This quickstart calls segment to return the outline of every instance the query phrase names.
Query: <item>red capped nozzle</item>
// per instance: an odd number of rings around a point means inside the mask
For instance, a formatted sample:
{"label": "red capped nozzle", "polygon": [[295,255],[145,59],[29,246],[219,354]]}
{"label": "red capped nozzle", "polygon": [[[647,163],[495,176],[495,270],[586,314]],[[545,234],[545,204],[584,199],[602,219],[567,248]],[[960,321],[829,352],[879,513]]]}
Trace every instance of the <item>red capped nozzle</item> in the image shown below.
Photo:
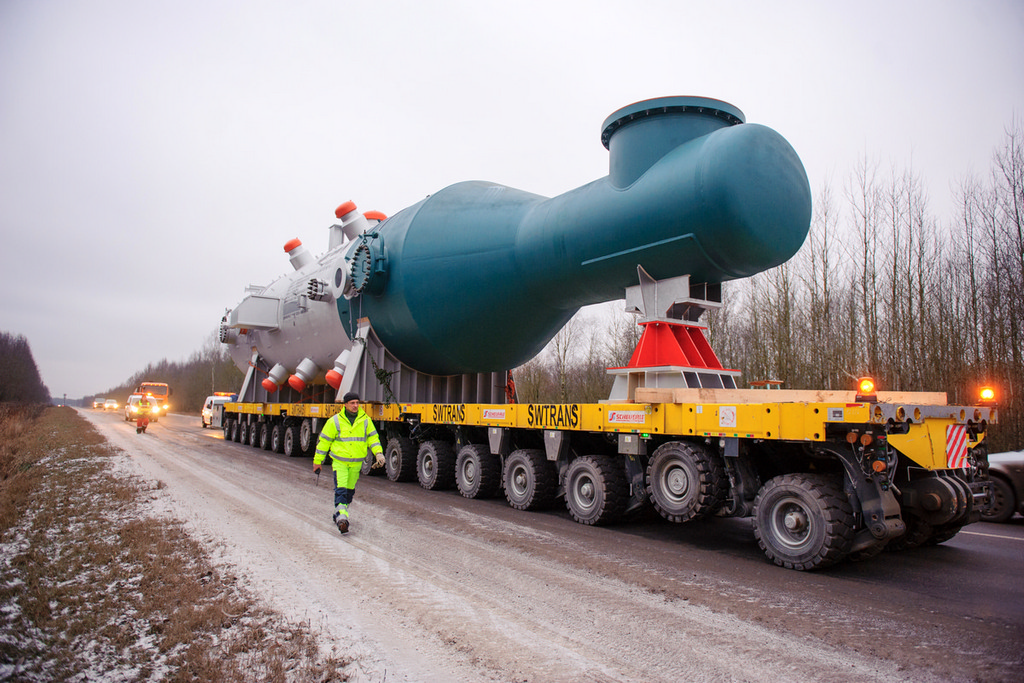
{"label": "red capped nozzle", "polygon": [[274,393],[278,391],[279,387],[273,380],[269,378],[265,378],[261,383],[264,389],[269,393]]}
{"label": "red capped nozzle", "polygon": [[326,373],[326,383],[337,391],[340,387],[343,377],[342,373],[332,369]]}
{"label": "red capped nozzle", "polygon": [[356,210],[357,208],[356,204],[351,200],[342,204],[337,207],[335,213],[336,217],[340,219],[344,216],[351,212]]}
{"label": "red capped nozzle", "polygon": [[303,244],[299,238],[294,238],[285,243],[284,248],[285,253],[289,253]]}
{"label": "red capped nozzle", "polygon": [[288,382],[289,386],[295,390],[300,392],[304,390],[306,386],[305,382],[298,376],[293,374],[293,375],[289,377]]}

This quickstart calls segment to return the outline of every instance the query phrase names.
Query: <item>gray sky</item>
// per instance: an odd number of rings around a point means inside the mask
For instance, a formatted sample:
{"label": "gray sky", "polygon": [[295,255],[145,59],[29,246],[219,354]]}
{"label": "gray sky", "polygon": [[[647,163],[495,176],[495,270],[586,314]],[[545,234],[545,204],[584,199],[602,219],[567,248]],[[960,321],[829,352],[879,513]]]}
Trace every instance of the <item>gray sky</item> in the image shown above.
{"label": "gray sky", "polygon": [[391,215],[451,183],[478,178],[551,197],[607,175],[607,152],[600,143],[600,125],[613,111],[641,99],[693,94],[725,100],[742,109],[748,121],[771,126],[789,140],[804,161],[815,194],[829,179],[837,192],[862,156],[916,171],[925,182],[934,214],[945,222],[951,211],[951,189],[967,172],[985,173],[1008,124],[1024,114],[1024,3],[1017,1],[705,2],[672,0],[464,1],[221,0],[0,0],[0,291],[0,331],[26,335],[44,381],[54,394],[76,398],[114,386],[152,362],[185,360],[209,338],[225,309],[240,302],[247,284],[265,284],[292,269],[281,247],[297,236],[316,254],[324,252],[335,206],[347,200]]}

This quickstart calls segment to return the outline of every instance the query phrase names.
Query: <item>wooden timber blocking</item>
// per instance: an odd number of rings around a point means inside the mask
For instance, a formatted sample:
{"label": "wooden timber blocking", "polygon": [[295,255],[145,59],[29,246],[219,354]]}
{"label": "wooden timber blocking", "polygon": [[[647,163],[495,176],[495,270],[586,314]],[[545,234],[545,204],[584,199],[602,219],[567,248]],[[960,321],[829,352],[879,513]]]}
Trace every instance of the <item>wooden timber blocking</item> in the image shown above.
{"label": "wooden timber blocking", "polygon": [[[688,388],[650,388],[638,387],[635,391],[635,403],[743,404],[752,403],[856,403],[856,391],[791,390]],[[945,392],[877,392],[877,402],[882,403],[916,404],[923,405],[947,405],[947,396]]]}

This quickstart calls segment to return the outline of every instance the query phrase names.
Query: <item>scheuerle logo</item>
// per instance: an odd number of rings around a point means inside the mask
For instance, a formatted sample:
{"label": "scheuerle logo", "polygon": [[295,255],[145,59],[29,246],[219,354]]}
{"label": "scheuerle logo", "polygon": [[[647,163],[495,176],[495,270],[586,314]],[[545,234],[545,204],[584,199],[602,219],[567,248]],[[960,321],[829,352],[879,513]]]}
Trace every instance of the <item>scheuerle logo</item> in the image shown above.
{"label": "scheuerle logo", "polygon": [[645,411],[629,410],[612,410],[608,412],[607,422],[617,424],[644,424],[646,416]]}

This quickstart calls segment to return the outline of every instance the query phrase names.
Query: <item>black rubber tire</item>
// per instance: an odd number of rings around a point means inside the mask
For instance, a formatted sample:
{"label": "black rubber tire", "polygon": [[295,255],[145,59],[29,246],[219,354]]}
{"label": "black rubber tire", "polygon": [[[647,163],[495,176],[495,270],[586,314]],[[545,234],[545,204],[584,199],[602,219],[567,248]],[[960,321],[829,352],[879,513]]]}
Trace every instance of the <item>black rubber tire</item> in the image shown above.
{"label": "black rubber tire", "polygon": [[579,523],[587,525],[602,525],[618,521],[623,515],[627,506],[629,497],[629,488],[622,461],[611,457],[593,455],[579,457],[571,462],[567,469],[565,477],[565,496],[566,506],[573,519]]}
{"label": "black rubber tire", "polygon": [[248,436],[248,445],[255,448],[258,444],[258,435],[259,427],[258,423],[253,422],[249,424],[247,436]]}
{"label": "black rubber tire", "polygon": [[361,464],[360,473],[361,476],[370,476],[378,474],[381,472],[381,468],[374,469],[373,466],[375,459],[371,451],[363,460]]}
{"label": "black rubber tire", "polygon": [[244,421],[240,421],[238,427],[238,437],[237,441],[245,446],[248,442],[248,436],[249,424]]}
{"label": "black rubber tire", "polygon": [[438,440],[432,440],[421,443],[417,453],[417,477],[421,486],[428,490],[446,490],[455,487],[455,454],[451,443]]}
{"label": "black rubber tire", "polygon": [[397,437],[388,440],[385,456],[385,466],[388,479],[396,482],[417,480],[417,450],[415,442],[411,439],[403,437]]}
{"label": "black rubber tire", "polygon": [[934,527],[913,514],[903,511],[902,518],[907,529],[903,535],[892,539],[886,544],[885,549],[888,552],[907,550],[919,547],[927,542],[934,532]]}
{"label": "black rubber tire", "polygon": [[993,497],[991,509],[980,517],[986,522],[1003,523],[1012,518],[1015,512],[1017,505],[1012,486],[1002,478],[994,476],[990,478],[993,485]]}
{"label": "black rubber tire", "polygon": [[231,434],[231,441],[236,443],[240,443],[241,439],[241,435],[242,427],[240,421],[236,419],[232,421]]}
{"label": "black rubber tire", "polygon": [[505,460],[503,474],[503,482],[506,498],[511,507],[521,510],[539,510],[549,508],[556,500],[558,475],[553,463],[548,461],[543,450],[537,449],[523,449],[512,452]]}
{"label": "black rubber tire", "polygon": [[318,435],[314,431],[312,425],[312,420],[306,418],[301,421],[301,425],[299,429],[299,447],[302,455],[307,456],[312,454],[316,447],[316,443],[318,439]]}
{"label": "black rubber tire", "polygon": [[271,428],[270,445],[270,450],[275,453],[283,453],[284,426],[279,422],[275,422]]}
{"label": "black rubber tire", "polygon": [[259,424],[258,437],[258,441],[259,447],[263,450],[271,450],[271,429],[270,425],[266,423]]}
{"label": "black rubber tire", "polygon": [[831,475],[798,473],[777,476],[763,485],[754,501],[753,530],[760,546],[768,558],[777,565],[795,570],[814,570],[832,565],[847,557],[854,533],[854,517],[849,499],[844,492],[841,479]]}
{"label": "black rubber tire", "polygon": [[299,426],[293,423],[286,425],[283,436],[282,453],[288,457],[294,457],[302,455],[299,446]]}
{"label": "black rubber tire", "polygon": [[461,448],[456,457],[455,476],[457,488],[464,497],[472,499],[480,499],[493,498],[501,490],[502,476],[501,459],[496,455],[491,454],[488,446],[480,444],[468,444]]}
{"label": "black rubber tire", "polygon": [[229,419],[224,421],[222,428],[223,433],[223,437],[225,441],[230,441],[231,439],[233,420]]}
{"label": "black rubber tire", "polygon": [[694,444],[676,441],[663,444],[654,451],[647,469],[647,487],[650,500],[661,516],[672,522],[683,522],[706,517],[714,513],[724,502],[728,491],[728,481],[721,458]]}
{"label": "black rubber tire", "polygon": [[925,542],[925,545],[937,545],[950,540],[958,534],[965,524],[961,522],[952,523],[934,527],[931,534]]}
{"label": "black rubber tire", "polygon": [[859,562],[871,559],[882,553],[886,546],[886,542],[882,542],[872,546],[871,546],[862,550],[850,552],[847,556],[847,560],[851,562]]}

